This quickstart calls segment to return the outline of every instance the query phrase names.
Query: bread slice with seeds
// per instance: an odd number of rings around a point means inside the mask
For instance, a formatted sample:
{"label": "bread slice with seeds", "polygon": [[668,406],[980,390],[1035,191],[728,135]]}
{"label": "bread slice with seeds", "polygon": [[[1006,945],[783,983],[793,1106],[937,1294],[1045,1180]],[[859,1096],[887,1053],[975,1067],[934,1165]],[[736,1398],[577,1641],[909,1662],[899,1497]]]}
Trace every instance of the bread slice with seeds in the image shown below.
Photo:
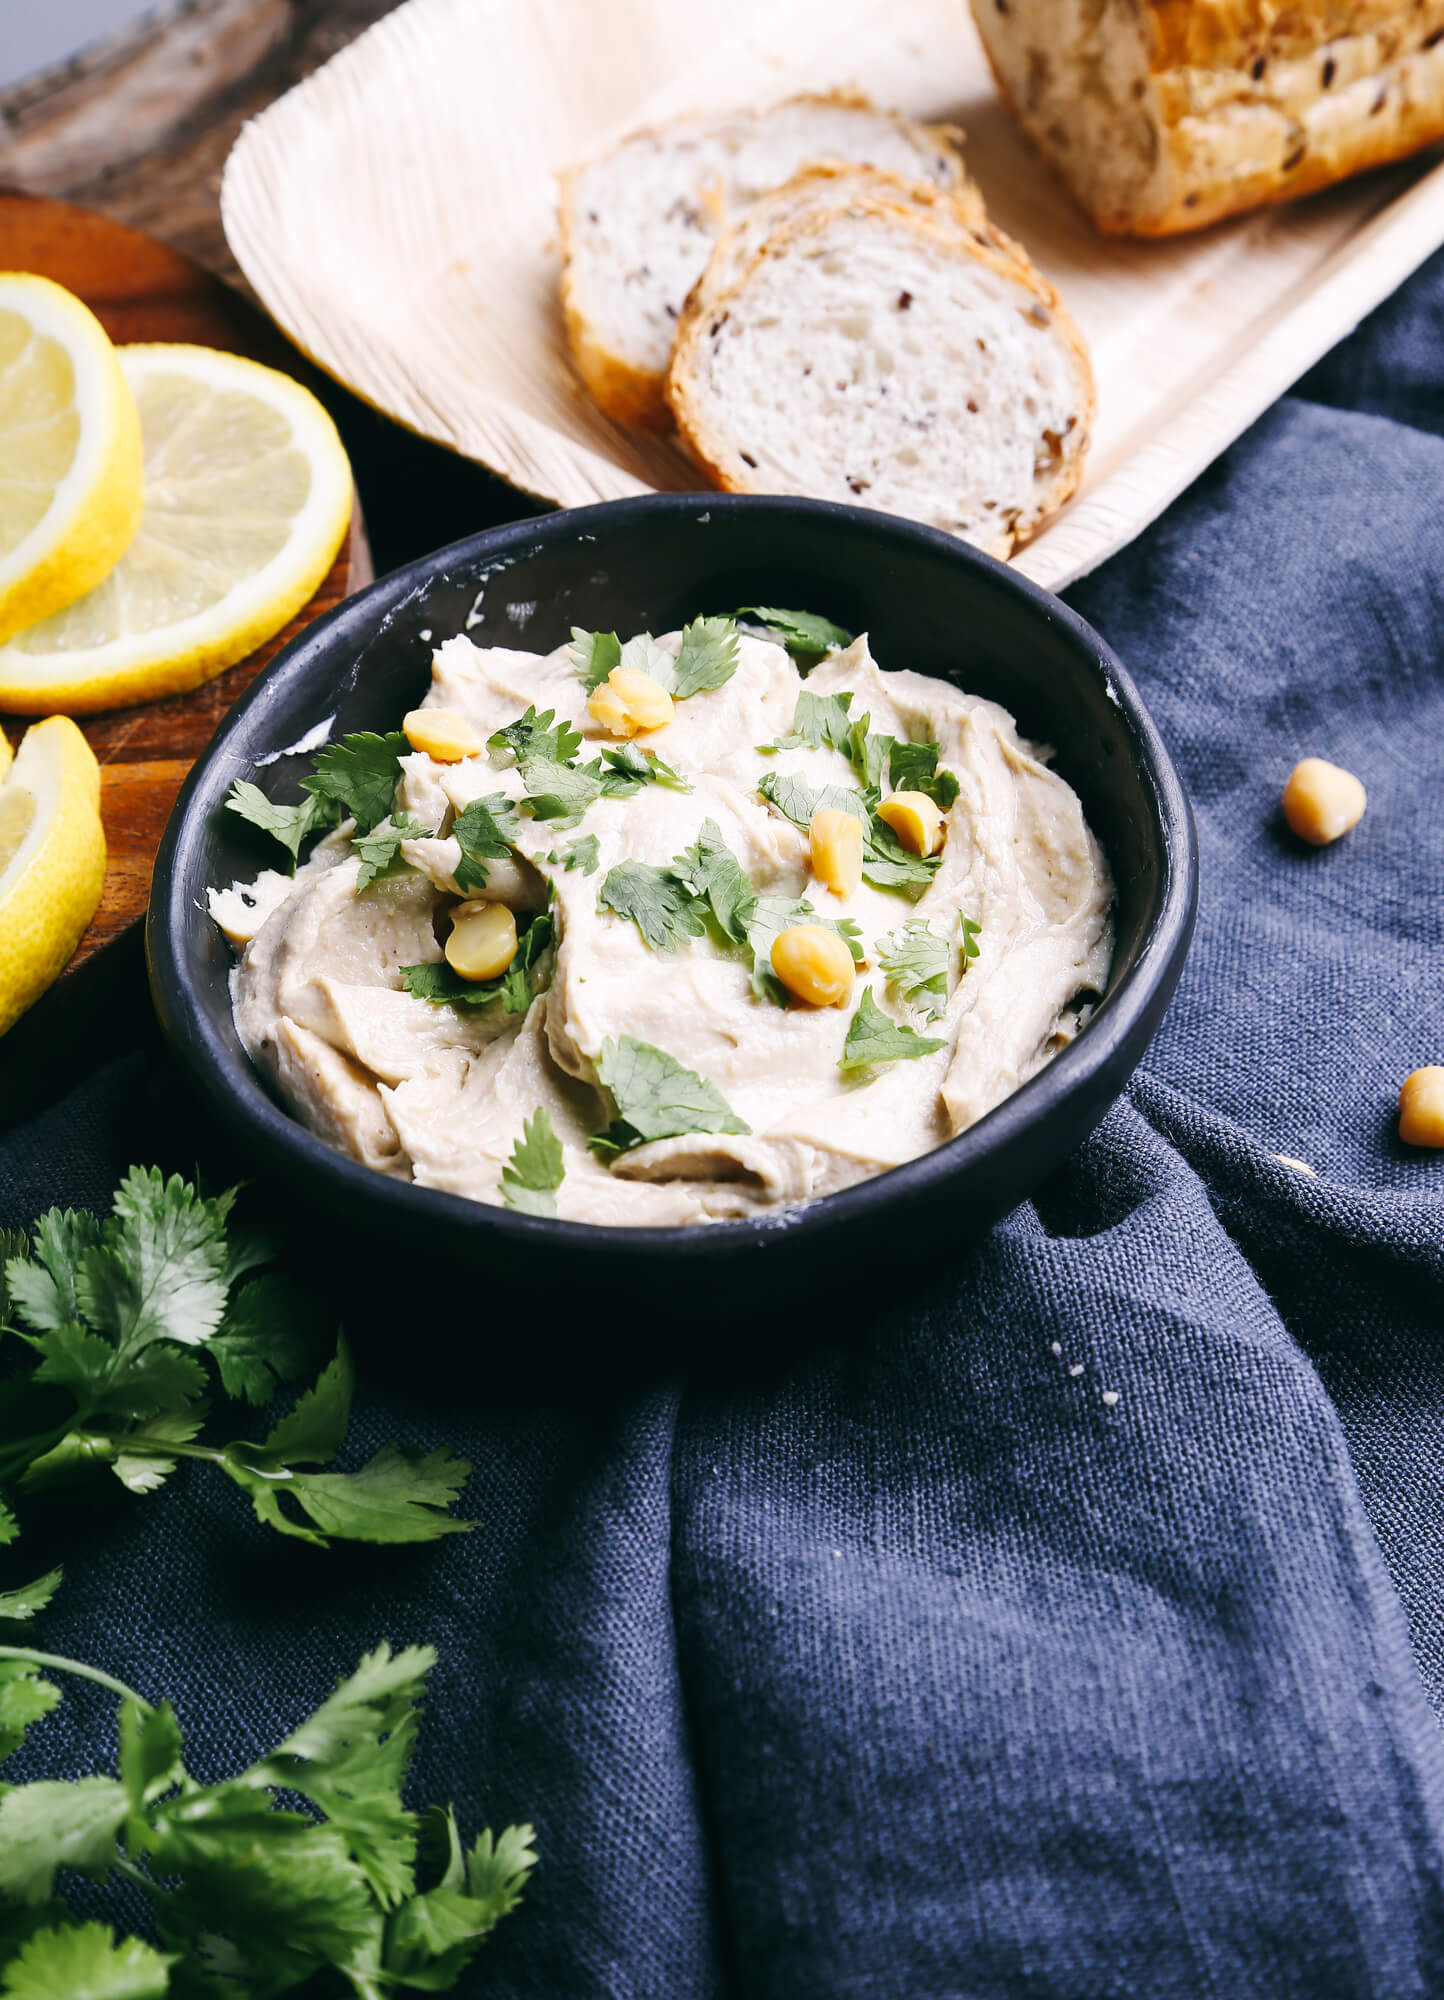
{"label": "bread slice with seeds", "polygon": [[666,391],[682,439],[711,479],[727,491],[805,494],[873,507],[935,525],[1005,559],[1068,500],[1081,479],[1094,405],[1092,373],[1084,343],[1054,290],[1001,231],[984,242],[954,215],[929,216],[912,204],[860,197],[802,206],[745,259],[728,240],[715,251],[734,279],[720,290],[704,279],[675,345]]}
{"label": "bread slice with seeds", "polygon": [[620,421],[664,430],[670,425],[663,386],[677,325],[687,294],[705,269],[717,237],[762,195],[788,181],[807,163],[828,160],[866,163],[954,193],[967,191],[982,210],[960,157],[961,134],[948,127],[921,124],[875,107],[860,95],[797,96],[764,111],[692,116],[633,134],[601,158],[561,176],[562,303],[568,339],[582,378],[601,408]]}

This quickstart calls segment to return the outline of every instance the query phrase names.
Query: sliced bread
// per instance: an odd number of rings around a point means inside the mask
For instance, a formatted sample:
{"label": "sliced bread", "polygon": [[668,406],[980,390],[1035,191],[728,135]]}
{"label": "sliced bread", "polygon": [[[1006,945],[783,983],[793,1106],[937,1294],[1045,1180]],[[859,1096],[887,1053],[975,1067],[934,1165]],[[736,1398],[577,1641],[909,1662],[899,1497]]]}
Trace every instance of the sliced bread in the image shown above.
{"label": "sliced bread", "polygon": [[705,269],[717,237],[755,201],[816,160],[863,162],[954,192],[971,188],[958,149],[960,135],[950,128],[924,125],[876,108],[861,96],[839,95],[795,97],[764,111],[694,116],[633,134],[605,156],[563,174],[561,195],[562,301],[568,338],[583,380],[602,409],[622,422],[664,429],[670,425],[663,386],[677,325],[687,294]]}
{"label": "sliced bread", "polygon": [[898,202],[855,198],[833,206],[803,207],[743,261],[728,242],[716,252],[737,275],[718,292],[706,281],[676,340],[666,391],[681,437],[708,475],[725,490],[801,494],[861,504],[928,522],[1005,559],[1072,495],[1080,480],[1095,398],[1085,345],[1056,294],[1009,238],[981,242],[951,214],[941,221]]}

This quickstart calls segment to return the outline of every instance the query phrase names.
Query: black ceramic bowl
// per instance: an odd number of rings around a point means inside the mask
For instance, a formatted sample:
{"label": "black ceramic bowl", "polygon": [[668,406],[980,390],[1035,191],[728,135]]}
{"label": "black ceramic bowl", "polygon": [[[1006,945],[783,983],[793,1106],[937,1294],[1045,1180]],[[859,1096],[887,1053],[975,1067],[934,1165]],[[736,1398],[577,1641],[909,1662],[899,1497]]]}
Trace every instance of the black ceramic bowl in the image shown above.
{"label": "black ceramic bowl", "polygon": [[[490,1284],[533,1286],[541,1259],[550,1288],[584,1287],[597,1307],[625,1298],[624,1324],[679,1331],[756,1322],[760,1311],[875,1271],[885,1278],[901,1241],[911,1268],[927,1251],[945,1258],[1059,1168],[1122,1090],[1171,998],[1191,935],[1196,901],[1196,854],[1191,812],[1175,771],[1129,678],[1097,635],[1054,598],[947,535],[873,512],[801,500],[687,494],[638,498],[528,521],[467,539],[387,577],[314,624],[281,655],[227,718],[181,794],[160,849],[148,915],[147,947],[153,996],[166,1035],[264,1181],[284,1189],[300,1215],[341,1233],[356,1254],[448,1284],[487,1270]],[[428,687],[431,644],[463,630],[476,642],[545,651],[567,639],[569,627],[664,632],[699,614],[753,604],[810,608],[870,637],[882,666],[927,671],[1006,706],[1027,736],[1051,744],[1110,860],[1117,885],[1117,950],[1108,992],[1087,1029],[1040,1074],[970,1130],[932,1153],[852,1189],[779,1216],[686,1229],[629,1229],[533,1219],[379,1176],[328,1148],[279,1106],[245,1056],[233,1028],[228,983],[232,951],[204,913],[206,888],[254,873],[261,858],[245,825],[220,808],[234,778],[257,779],[272,797],[295,800],[306,759],[276,755],[333,714],[335,732],[394,728]]]}

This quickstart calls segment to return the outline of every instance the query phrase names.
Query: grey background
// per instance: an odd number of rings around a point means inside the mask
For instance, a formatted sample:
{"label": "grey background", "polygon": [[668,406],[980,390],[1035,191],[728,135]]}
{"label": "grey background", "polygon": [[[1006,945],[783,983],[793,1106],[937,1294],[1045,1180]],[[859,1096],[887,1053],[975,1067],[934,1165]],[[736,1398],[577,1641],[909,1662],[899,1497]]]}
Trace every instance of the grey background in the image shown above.
{"label": "grey background", "polygon": [[0,89],[65,60],[93,42],[167,8],[158,0],[0,0]]}

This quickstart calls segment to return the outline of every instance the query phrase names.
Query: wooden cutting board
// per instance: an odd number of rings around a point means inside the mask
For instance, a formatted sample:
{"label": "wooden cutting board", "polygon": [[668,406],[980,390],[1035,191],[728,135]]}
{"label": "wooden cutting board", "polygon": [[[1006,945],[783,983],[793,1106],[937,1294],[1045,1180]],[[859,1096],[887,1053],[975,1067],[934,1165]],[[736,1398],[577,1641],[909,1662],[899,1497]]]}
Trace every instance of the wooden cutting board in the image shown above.
{"label": "wooden cutting board", "polygon": [[[313,599],[281,633],[244,661],[187,695],[78,720],[102,767],[102,814],[109,852],[102,904],[61,979],[0,1042],[0,1116],[17,1112],[16,1071],[49,1060],[50,1050],[103,1013],[109,1027],[132,1023],[145,1006],[137,927],[145,909],[157,847],[181,784],[226,711],[276,653],[305,626],[371,579],[370,557],[358,508],[338,558]],[[241,297],[185,257],[139,232],[81,208],[36,196],[0,194],[0,269],[39,272],[64,285],[90,305],[114,342],[175,341],[223,348],[276,367],[316,387],[315,376],[265,318]],[[0,716],[0,724],[14,745],[29,719]],[[35,1096],[33,1076],[23,1095]]]}

